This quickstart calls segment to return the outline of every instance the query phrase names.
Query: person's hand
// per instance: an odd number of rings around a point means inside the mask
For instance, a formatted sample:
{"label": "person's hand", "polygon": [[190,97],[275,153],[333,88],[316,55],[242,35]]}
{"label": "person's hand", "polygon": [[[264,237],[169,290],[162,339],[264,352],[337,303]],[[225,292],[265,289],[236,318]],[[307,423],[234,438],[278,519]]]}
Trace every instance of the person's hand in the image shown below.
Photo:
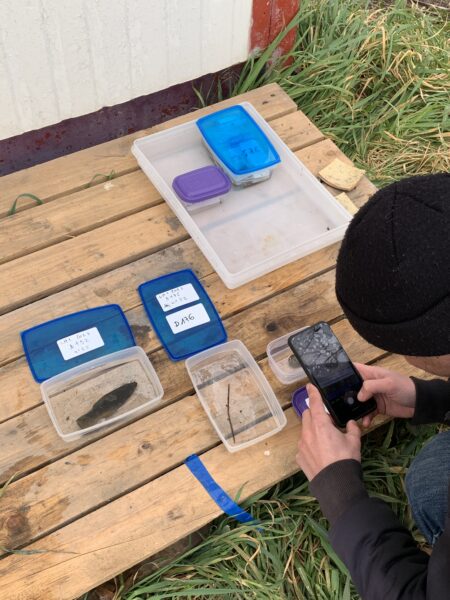
{"label": "person's hand", "polygon": [[358,395],[358,400],[362,402],[369,400],[372,396],[376,401],[378,410],[363,418],[362,424],[365,427],[369,426],[371,421],[376,414],[382,414],[394,417],[409,418],[413,417],[416,401],[416,390],[413,381],[408,377],[388,370],[383,368],[356,363],[354,364],[364,380],[363,386]]}
{"label": "person's hand", "polygon": [[349,421],[345,432],[340,431],[334,424],[331,418],[325,411],[321,397],[317,389],[311,385],[307,385],[310,409],[303,411],[301,436],[298,445],[298,452],[296,458],[298,464],[307,476],[308,480],[312,480],[322,469],[335,462],[346,459],[354,459],[360,462],[361,458],[360,449],[361,445],[360,441],[361,433],[359,427],[355,421]]}

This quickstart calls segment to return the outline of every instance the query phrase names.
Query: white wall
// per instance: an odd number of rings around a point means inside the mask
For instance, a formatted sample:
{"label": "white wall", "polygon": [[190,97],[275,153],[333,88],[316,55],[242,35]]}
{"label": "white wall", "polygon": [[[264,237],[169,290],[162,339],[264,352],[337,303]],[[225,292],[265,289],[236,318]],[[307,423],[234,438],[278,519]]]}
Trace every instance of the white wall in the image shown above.
{"label": "white wall", "polygon": [[216,71],[247,59],[248,51],[252,0],[0,0],[0,139],[56,123],[64,119],[90,113],[102,107],[113,105]]}

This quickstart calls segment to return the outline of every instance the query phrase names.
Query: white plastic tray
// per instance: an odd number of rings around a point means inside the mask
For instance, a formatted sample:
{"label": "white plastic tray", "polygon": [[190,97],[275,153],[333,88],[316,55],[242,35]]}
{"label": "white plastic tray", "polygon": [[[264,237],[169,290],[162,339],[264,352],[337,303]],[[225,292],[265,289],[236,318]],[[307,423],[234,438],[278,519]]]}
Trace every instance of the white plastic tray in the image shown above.
{"label": "white plastic tray", "polygon": [[264,375],[245,345],[240,340],[233,340],[202,352],[187,359],[185,364],[195,388],[198,398],[220,438],[229,452],[234,452],[256,443],[280,431],[286,425],[286,417],[273,391]]}
{"label": "white plastic tray", "polygon": [[189,214],[172,188],[172,181],[178,175],[213,163],[195,123],[195,118],[189,122],[134,141],[132,151],[141,167],[170,206],[224,282],[227,287],[235,288],[275,269],[342,239],[351,216],[304,166],[282,141],[250,103],[245,102],[241,105],[248,111],[269,138],[281,157],[281,163],[275,167],[269,180],[244,188],[234,188],[224,196],[221,203],[194,214]]}

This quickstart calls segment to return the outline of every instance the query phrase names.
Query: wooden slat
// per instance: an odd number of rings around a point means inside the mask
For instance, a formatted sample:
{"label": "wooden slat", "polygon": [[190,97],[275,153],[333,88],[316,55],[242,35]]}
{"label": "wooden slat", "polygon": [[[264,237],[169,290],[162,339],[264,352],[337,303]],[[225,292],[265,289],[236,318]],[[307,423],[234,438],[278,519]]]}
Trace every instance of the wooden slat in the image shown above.
{"label": "wooden slat", "polygon": [[189,239],[173,246],[94,278],[63,291],[18,309],[0,317],[0,364],[13,360],[23,355],[19,332],[42,322],[76,311],[111,303],[119,303],[125,311],[140,303],[136,289],[140,283],[166,273],[190,267],[194,269],[200,278],[212,273],[212,268],[193,241]]}
{"label": "wooden slat", "polygon": [[0,303],[0,314],[13,310],[28,303],[125,264],[187,238],[187,233],[166,204],[161,204],[61,243],[54,247],[49,247],[0,266],[0,288],[2,292]]}
{"label": "wooden slat", "polygon": [[290,113],[282,118],[270,122],[270,127],[279,135],[292,151],[296,151],[306,147],[317,143],[325,138],[323,134],[306,116],[302,111],[298,110],[296,112]]}
{"label": "wooden slat", "polygon": [[[63,458],[9,486],[7,496],[2,505],[2,520],[0,524],[0,548],[13,548],[26,544],[113,499],[145,483],[180,464],[191,453],[202,453],[218,444],[219,440],[196,396],[189,396],[137,422]],[[363,362],[372,361],[379,357],[381,351],[369,345],[356,335],[347,321],[340,321],[332,328],[352,356]],[[260,364],[281,404],[287,408],[294,389],[305,382],[289,386],[281,385],[271,373],[266,358]],[[172,392],[186,393],[190,391],[191,384],[186,371],[177,368],[176,387]],[[180,436],[180,422],[189,432],[189,436]],[[74,479],[78,485],[73,486]]]}
{"label": "wooden slat", "polygon": [[[86,288],[78,286],[69,291],[58,294],[56,301],[50,298],[14,311],[8,315],[0,316],[0,338],[2,342],[0,349],[0,365],[17,358],[22,355],[22,349],[17,332],[40,323],[50,318],[55,318],[71,311],[98,305],[100,295],[104,302],[118,302],[126,311],[129,307],[124,299],[120,297],[121,287],[115,286],[115,278],[110,273],[98,278],[98,283],[94,280],[83,284]],[[323,166],[321,151],[327,154],[326,164],[337,157],[349,161],[332,142],[326,140],[312,146],[296,152],[296,156],[316,175]],[[357,188],[350,193],[354,202],[360,205],[377,189],[364,177]],[[136,269],[134,262],[127,267],[130,272],[130,282],[136,287],[142,280],[136,281],[133,273]],[[83,304],[79,306],[73,301],[80,293],[83,297]],[[196,264],[201,251],[198,252],[190,264]],[[332,195],[337,195],[340,191],[330,188]],[[96,285],[100,286],[103,294],[97,294]],[[151,270],[146,278],[150,278]],[[107,281],[111,277],[111,282]],[[266,277],[263,281],[268,281]]]}
{"label": "wooden slat", "polygon": [[[224,323],[230,339],[241,339],[255,357],[263,357],[268,342],[284,333],[321,319],[332,320],[342,315],[336,300],[334,290],[334,272],[329,272],[299,285],[226,319]],[[60,439],[52,426],[44,406],[39,406],[0,424],[0,439],[9,441],[0,455],[0,481],[5,480],[14,473],[28,471],[57,458],[86,443],[86,437],[67,445]],[[182,387],[185,374],[182,363],[171,363],[162,349],[150,357],[156,369],[165,390],[162,406],[187,393],[188,389]],[[28,390],[37,400],[40,394],[38,386],[34,385]],[[93,439],[105,435],[101,430]]]}
{"label": "wooden slat", "polygon": [[[47,203],[19,213],[5,220],[2,225],[2,235],[0,239],[0,264],[68,239],[162,202],[161,196],[142,171],[138,170],[102,184],[69,195],[59,199],[58,203]],[[271,121],[271,126],[294,152],[325,138],[302,112],[295,112]]]}
{"label": "wooden slat", "polygon": [[[215,273],[202,275],[202,263],[198,272],[207,291],[224,319],[301,282],[331,268],[335,262],[338,244],[332,246],[315,253],[245,285],[236,290],[228,290]],[[23,358],[0,368],[0,374],[3,384],[0,388],[0,422],[10,418],[41,403],[39,390],[31,376],[27,363]],[[135,307],[126,311],[126,315],[133,328],[137,344],[141,346],[149,353],[162,347],[150,326],[148,319],[135,293],[125,297],[120,303],[125,310],[130,302]],[[134,288],[147,279],[154,276],[149,264],[149,268],[139,270],[140,280],[129,280],[126,284],[129,288],[134,282]],[[24,313],[34,319],[35,315],[31,309],[35,304],[19,310],[23,317],[15,320],[23,329],[31,325],[25,321]],[[13,338],[15,348],[22,354],[18,332],[13,329],[10,337],[5,332],[4,345],[8,339]],[[64,300],[57,295],[50,298],[59,311],[64,311]],[[122,286],[116,285],[107,289],[122,291]],[[170,267],[170,262],[164,260],[165,264]],[[133,269],[134,278],[138,270]],[[117,302],[120,298],[114,297],[113,301]],[[118,280],[116,276],[113,285]]]}
{"label": "wooden slat", "polygon": [[[123,174],[137,169],[137,164],[130,150],[133,141],[137,138],[166,129],[239,102],[250,101],[267,121],[287,114],[296,110],[296,105],[276,83],[268,85],[251,91],[236,98],[232,98],[219,103],[179,117],[158,125],[150,129],[141,131],[30,168],[5,176],[1,180],[0,216],[5,216],[17,195],[27,192],[35,194],[45,202],[81,189],[98,173],[107,174],[114,170],[116,174]],[[22,199],[17,209],[21,210],[34,206],[33,202]]]}
{"label": "wooden slat", "polygon": [[[12,555],[0,561],[0,577],[4,588],[3,599],[8,600],[35,600],[40,597],[49,600],[69,600],[112,577],[206,524],[219,515],[221,511],[183,465],[170,472],[32,544],[28,549],[49,549],[53,551],[31,556]],[[300,428],[299,421],[291,408],[286,413],[288,420],[287,427],[277,435],[236,454],[228,453],[221,444],[201,456],[206,467],[233,498],[239,491],[242,500],[292,474],[299,469],[295,463],[296,445]],[[398,357],[390,357],[380,363],[387,367],[399,369]],[[401,364],[401,371],[409,375],[418,372],[405,364]]]}
{"label": "wooden slat", "polygon": [[[337,158],[348,164],[354,164],[330,139],[326,139],[295,153],[298,157],[317,178],[321,169]],[[377,190],[376,186],[365,176],[364,176],[355,189],[346,193],[357,207],[361,207]],[[338,195],[342,191],[331,187],[332,186],[324,185],[334,196]]]}
{"label": "wooden slat", "polygon": [[162,201],[160,195],[142,171],[137,171],[60,199],[57,203],[47,203],[19,213],[2,221],[2,233],[0,239],[0,264],[58,243],[156,205]]}

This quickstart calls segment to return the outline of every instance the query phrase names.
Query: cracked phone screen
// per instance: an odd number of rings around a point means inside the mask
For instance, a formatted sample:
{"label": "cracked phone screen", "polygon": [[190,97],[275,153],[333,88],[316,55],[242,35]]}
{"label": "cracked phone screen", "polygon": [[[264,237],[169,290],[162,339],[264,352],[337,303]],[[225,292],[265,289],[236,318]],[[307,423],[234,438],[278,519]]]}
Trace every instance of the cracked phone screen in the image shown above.
{"label": "cracked phone screen", "polygon": [[355,398],[361,386],[361,380],[354,368],[348,356],[329,326],[325,323],[320,323],[299,333],[292,339],[292,343],[304,366],[316,381],[317,385],[321,388],[327,399],[331,402],[339,400],[351,393]]}

